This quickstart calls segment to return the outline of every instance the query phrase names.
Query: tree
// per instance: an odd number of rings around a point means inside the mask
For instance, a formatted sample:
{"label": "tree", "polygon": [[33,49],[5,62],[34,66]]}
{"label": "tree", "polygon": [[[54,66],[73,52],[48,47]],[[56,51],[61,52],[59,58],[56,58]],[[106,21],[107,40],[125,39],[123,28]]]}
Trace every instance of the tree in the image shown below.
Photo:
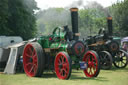
{"label": "tree", "polygon": [[10,31],[7,27],[7,24],[8,20],[7,22],[8,16],[8,0],[0,0],[0,35],[9,35],[9,34],[11,30]]}
{"label": "tree", "polygon": [[[88,5],[83,9],[79,9],[78,13],[79,13],[78,19],[79,21],[78,20],[79,25],[78,28],[79,26],[79,31],[81,34],[81,38],[85,38],[87,36],[91,35],[95,35],[97,34],[99,29],[102,28],[107,28],[106,18],[105,14],[104,9],[101,5],[95,2],[94,3],[92,2],[93,3]],[[69,10],[70,8],[66,9],[68,8],[49,8],[49,9],[41,11],[38,12],[36,16],[37,20],[37,24],[39,32],[41,32],[43,34],[49,34],[55,27],[60,26],[68,25],[71,31],[72,26],[71,28],[71,18],[70,14],[71,15]],[[80,0],[76,2],[75,3],[77,6],[81,6],[82,4],[82,0]],[[74,4],[74,2],[72,3]],[[95,4],[97,5],[94,5]]]}
{"label": "tree", "polygon": [[36,20],[34,11],[37,10],[38,10],[35,0],[2,0],[0,3],[1,8],[0,6],[1,11],[0,16],[0,22],[1,20],[0,25],[1,23],[0,28],[0,35],[18,36],[20,36],[25,40],[31,38],[35,36],[37,31],[36,26]]}
{"label": "tree", "polygon": [[106,28],[106,18],[104,12],[98,9],[92,8],[86,8],[88,9],[79,10],[79,18],[80,16],[79,23],[79,29],[81,33],[83,38],[87,36],[94,35],[96,35],[98,33],[99,29],[104,28]]}
{"label": "tree", "polygon": [[38,12],[36,16],[37,16],[37,25],[39,32],[41,32],[43,34],[48,34],[52,32],[55,27],[60,26],[69,25],[71,28],[71,23],[69,10],[67,10],[63,8],[50,8],[46,10],[43,10],[42,12],[42,10]]}
{"label": "tree", "polygon": [[114,25],[113,25],[116,32],[119,33],[118,36],[120,34],[122,36],[128,36],[128,29],[127,31],[128,27],[127,21],[128,23],[128,16],[127,18],[128,12],[128,8],[127,10],[128,6],[127,3],[128,5],[128,0],[124,0],[124,1],[114,4],[111,8],[110,6],[110,11],[112,15],[113,19]]}
{"label": "tree", "polygon": [[[35,22],[36,20],[34,14],[34,10],[38,9],[37,8],[35,4],[34,5],[32,4],[27,4],[30,3],[35,3],[34,0],[9,0],[9,13],[8,24],[8,28],[12,30],[11,35],[20,36],[24,37],[22,38],[26,40],[27,39],[34,37],[34,36],[36,33],[36,22]],[[25,2],[26,1],[28,2]]]}

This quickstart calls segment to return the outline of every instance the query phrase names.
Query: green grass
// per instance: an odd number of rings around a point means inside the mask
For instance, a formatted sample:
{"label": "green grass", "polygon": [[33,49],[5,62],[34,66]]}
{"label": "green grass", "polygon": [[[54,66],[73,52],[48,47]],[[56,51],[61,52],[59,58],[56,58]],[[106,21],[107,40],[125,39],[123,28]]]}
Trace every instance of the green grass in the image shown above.
{"label": "green grass", "polygon": [[34,78],[28,77],[23,73],[18,73],[14,75],[0,74],[0,85],[128,85],[128,65],[127,68],[122,69],[118,69],[114,67],[110,70],[101,70],[99,76],[96,78],[86,78],[84,75],[83,71],[82,70],[76,71],[78,70],[74,70],[73,69],[72,74],[69,80],[59,80],[56,76],[55,74],[49,72],[45,72],[43,76],[40,78]]}

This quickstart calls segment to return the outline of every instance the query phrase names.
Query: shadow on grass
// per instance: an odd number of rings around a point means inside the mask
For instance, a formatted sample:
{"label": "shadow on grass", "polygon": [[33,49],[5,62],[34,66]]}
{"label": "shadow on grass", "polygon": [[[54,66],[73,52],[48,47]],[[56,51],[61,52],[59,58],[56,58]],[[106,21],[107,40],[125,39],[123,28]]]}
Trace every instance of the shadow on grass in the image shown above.
{"label": "shadow on grass", "polygon": [[94,78],[83,77],[75,75],[71,75],[70,81],[71,80],[77,80],[75,79],[79,80],[77,79],[84,80],[90,80],[93,81],[91,80],[102,81],[108,81],[108,79],[104,77],[92,77]]}
{"label": "shadow on grass", "polygon": [[78,70],[73,70],[72,73],[82,73],[82,71]]}
{"label": "shadow on grass", "polygon": [[113,66],[109,71],[121,71],[128,72],[128,68],[117,68]]}
{"label": "shadow on grass", "polygon": [[41,78],[57,78],[56,74],[54,73],[47,73],[43,74]]}
{"label": "shadow on grass", "polygon": [[[48,71],[50,72],[44,72],[41,78],[57,78],[56,73],[54,72]],[[77,70],[73,70],[71,74],[73,74],[73,73],[77,74],[82,73],[81,71]],[[73,75],[69,76],[71,77]]]}
{"label": "shadow on grass", "polygon": [[[75,72],[77,71],[73,72],[75,71],[72,72],[75,73],[75,74],[72,74],[71,75],[69,79],[70,80],[76,81],[77,80],[89,80],[93,81],[91,80],[102,81],[108,81],[108,79],[104,77],[97,77],[91,78],[83,77],[79,75],[75,75],[76,73],[81,73],[79,72]],[[58,80],[58,78],[55,73],[45,73],[42,75],[43,76],[39,78],[57,78]]]}

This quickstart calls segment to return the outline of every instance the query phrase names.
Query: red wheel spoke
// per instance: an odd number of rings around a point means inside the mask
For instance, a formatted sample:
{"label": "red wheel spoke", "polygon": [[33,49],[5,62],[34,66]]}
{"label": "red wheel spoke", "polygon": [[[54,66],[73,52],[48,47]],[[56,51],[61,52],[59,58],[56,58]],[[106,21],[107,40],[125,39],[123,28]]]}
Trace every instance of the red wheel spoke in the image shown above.
{"label": "red wheel spoke", "polygon": [[66,69],[64,67],[63,71],[67,74],[68,73]]}
{"label": "red wheel spoke", "polygon": [[32,67],[33,63],[27,63],[26,66],[27,66],[31,65]]}
{"label": "red wheel spoke", "polygon": [[90,53],[89,59],[91,63],[93,61],[93,57]]}
{"label": "red wheel spoke", "polygon": [[96,69],[96,67],[94,65],[93,68],[94,72]]}
{"label": "red wheel spoke", "polygon": [[30,57],[31,59],[32,56],[26,53],[26,55],[25,53],[26,57]]}
{"label": "red wheel spoke", "polygon": [[90,56],[88,54],[88,62],[90,62]]}
{"label": "red wheel spoke", "polygon": [[58,68],[60,67],[55,67],[58,69],[55,69],[59,72],[62,71]]}
{"label": "red wheel spoke", "polygon": [[60,57],[61,61],[63,60],[63,56]]}
{"label": "red wheel spoke", "polygon": [[57,63],[58,66],[62,65],[61,59],[58,59],[58,65]]}
{"label": "red wheel spoke", "polygon": [[65,69],[67,67],[67,63],[64,63],[63,66]]}
{"label": "red wheel spoke", "polygon": [[93,62],[94,64],[98,62],[96,60],[93,56]]}
{"label": "red wheel spoke", "polygon": [[59,64],[62,64],[61,60],[59,58],[58,62],[59,60]]}
{"label": "red wheel spoke", "polygon": [[32,56],[36,55],[35,50],[34,51],[33,49]]}
{"label": "red wheel spoke", "polygon": [[58,66],[62,65],[58,63],[57,66]]}
{"label": "red wheel spoke", "polygon": [[88,67],[87,70],[88,72],[90,69],[90,67]]}
{"label": "red wheel spoke", "polygon": [[93,65],[91,66],[95,68],[96,67],[94,63]]}
{"label": "red wheel spoke", "polygon": [[34,50],[32,54],[32,57],[35,58],[37,56],[35,50]]}
{"label": "red wheel spoke", "polygon": [[36,73],[37,69],[37,65],[34,65],[34,73]]}
{"label": "red wheel spoke", "polygon": [[61,56],[62,62],[63,64],[64,62],[64,56]]}
{"label": "red wheel spoke", "polygon": [[60,75],[63,75],[63,70],[61,68],[60,73]]}
{"label": "red wheel spoke", "polygon": [[34,58],[34,62],[37,63],[37,57],[35,60]]}
{"label": "red wheel spoke", "polygon": [[93,62],[93,65],[97,66],[97,62]]}
{"label": "red wheel spoke", "polygon": [[95,60],[93,56],[91,58],[92,62]]}
{"label": "red wheel spoke", "polygon": [[33,62],[33,64],[37,65],[37,62]]}
{"label": "red wheel spoke", "polygon": [[96,71],[96,69],[97,65],[92,65],[93,70]]}
{"label": "red wheel spoke", "polygon": [[28,49],[31,54],[32,52],[32,47],[29,47]]}
{"label": "red wheel spoke", "polygon": [[37,63],[37,58],[36,56],[33,60],[34,63]]}
{"label": "red wheel spoke", "polygon": [[66,76],[68,72],[67,71],[66,69],[63,69],[64,74],[64,78]]}
{"label": "red wheel spoke", "polygon": [[29,72],[30,73],[33,71],[34,67],[35,66],[32,66]]}

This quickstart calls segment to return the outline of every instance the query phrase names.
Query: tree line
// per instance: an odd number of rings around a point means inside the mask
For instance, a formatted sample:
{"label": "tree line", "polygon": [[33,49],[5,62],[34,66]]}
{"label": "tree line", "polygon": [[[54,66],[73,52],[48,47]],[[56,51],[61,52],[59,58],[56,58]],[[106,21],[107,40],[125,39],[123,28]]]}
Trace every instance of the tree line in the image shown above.
{"label": "tree line", "polygon": [[31,38],[35,36],[37,30],[36,27],[36,20],[34,10],[38,10],[36,2],[33,0],[0,0],[0,35],[3,36],[1,35],[12,36],[20,36],[25,40]]}
{"label": "tree line", "polygon": [[[125,1],[118,2],[112,5],[113,6],[106,7],[104,8],[103,6],[96,2],[92,2],[85,6],[81,9],[79,9],[79,30],[81,34],[81,38],[84,38],[91,35],[96,35],[98,33],[99,29],[103,28],[107,29],[107,18],[108,16],[112,16],[113,21],[113,25],[114,35],[117,36],[123,37],[128,36],[128,26],[127,21],[128,23],[128,18],[127,13],[128,15],[128,8],[127,10],[128,4],[128,0],[123,0]],[[36,14],[38,30],[40,30],[39,33],[40,35],[40,32],[45,35],[46,34],[51,33],[51,31],[57,26],[59,26],[68,25],[70,29],[71,27],[70,11],[68,10],[71,8],[49,8],[49,9],[41,11],[40,11]]]}
{"label": "tree line", "polygon": [[[36,3],[35,0],[0,0],[0,11],[1,9],[0,18],[0,35],[16,36],[20,36],[25,40],[32,38],[36,36],[50,34],[55,27],[60,26],[68,25],[71,30],[71,18],[69,8],[70,10],[70,6],[65,8],[51,8],[44,10],[39,10]],[[128,4],[128,0],[123,0],[125,1],[115,3],[111,6],[104,8],[103,6],[96,2],[92,2],[85,6],[84,5],[82,9],[79,9],[79,14],[78,18],[79,22],[79,31],[81,34],[81,38],[84,38],[91,35],[95,35],[97,34],[99,29],[103,28],[107,29],[107,22],[106,18],[109,16],[112,16],[113,18],[113,23],[114,33],[116,36],[120,36],[125,37],[123,36],[128,36],[128,23],[127,25],[128,19]],[[38,10],[40,11],[36,12],[34,11]]]}

